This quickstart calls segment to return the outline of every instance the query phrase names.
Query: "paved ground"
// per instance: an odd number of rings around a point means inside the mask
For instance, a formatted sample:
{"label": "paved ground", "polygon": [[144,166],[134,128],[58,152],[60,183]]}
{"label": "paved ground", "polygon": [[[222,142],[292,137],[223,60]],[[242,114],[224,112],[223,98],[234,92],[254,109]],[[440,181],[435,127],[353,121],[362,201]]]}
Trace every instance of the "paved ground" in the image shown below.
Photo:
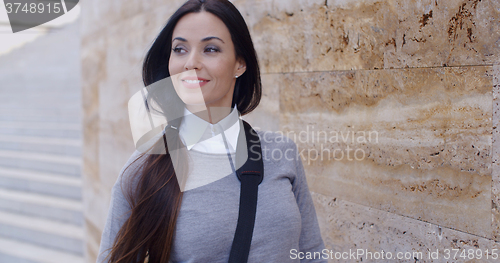
{"label": "paved ground", "polygon": [[55,30],[8,54],[0,56],[0,263],[78,263],[83,262],[83,208],[81,196],[81,115],[79,37],[78,20],[60,29]]}

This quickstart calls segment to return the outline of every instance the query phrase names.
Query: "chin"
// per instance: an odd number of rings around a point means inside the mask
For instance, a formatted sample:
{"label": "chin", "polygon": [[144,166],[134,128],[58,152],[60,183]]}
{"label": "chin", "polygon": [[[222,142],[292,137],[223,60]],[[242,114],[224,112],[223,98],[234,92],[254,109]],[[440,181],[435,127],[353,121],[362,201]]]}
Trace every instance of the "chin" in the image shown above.
{"label": "chin", "polygon": [[186,105],[199,106],[205,105],[205,102],[203,101],[188,99],[184,100],[183,98],[183,101]]}

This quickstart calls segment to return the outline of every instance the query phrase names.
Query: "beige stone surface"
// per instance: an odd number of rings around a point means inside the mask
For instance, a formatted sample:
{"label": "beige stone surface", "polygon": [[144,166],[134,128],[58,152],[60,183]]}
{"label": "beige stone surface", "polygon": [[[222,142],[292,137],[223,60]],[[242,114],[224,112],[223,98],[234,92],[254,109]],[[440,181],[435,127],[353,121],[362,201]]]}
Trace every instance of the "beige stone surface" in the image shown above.
{"label": "beige stone surface", "polygon": [[[366,256],[345,260],[339,259],[329,260],[329,262],[498,262],[498,253],[500,246],[492,240],[442,226],[421,221],[349,202],[334,196],[328,196],[312,193],[316,211],[319,217],[319,222],[326,248],[334,252],[345,252],[361,250],[374,253],[384,251],[385,255],[392,254],[392,260],[384,259],[377,260],[368,258]],[[435,255],[438,250],[438,259],[429,258],[432,251]],[[402,260],[396,258],[401,251]],[[458,250],[457,256],[453,250]],[[497,253],[497,260],[493,259]],[[404,258],[408,255],[411,259]]]}
{"label": "beige stone surface", "polygon": [[[280,113],[281,129],[285,132],[290,131],[291,136],[309,128],[310,132],[309,137],[301,140],[310,143],[327,142],[329,146],[342,143],[361,144],[369,142],[370,131],[373,135],[371,142],[373,146],[391,146],[384,149],[371,148],[370,153],[376,164],[392,165],[409,164],[415,168],[430,169],[439,165],[457,166],[461,171],[478,172],[485,175],[490,169],[490,157],[492,121],[492,83],[493,67],[487,66],[480,67],[407,69],[358,71],[344,71],[283,74],[280,82]],[[425,149],[430,152],[424,154],[414,150]],[[393,151],[389,154],[380,155],[382,151]],[[389,155],[393,155],[400,160],[391,160]]]}
{"label": "beige stone surface", "polygon": [[259,57],[264,73],[366,69],[449,66],[470,65],[489,65],[499,60],[500,30],[500,5],[498,1],[460,0],[429,0],[415,1],[409,0],[389,1],[363,0],[343,1],[267,1],[263,0],[249,1],[234,1],[247,19],[253,35],[258,54],[266,54]]}
{"label": "beige stone surface", "polygon": [[95,245],[95,239],[99,243],[101,237],[94,234],[89,230],[95,227],[95,222],[102,222],[103,211],[105,208],[101,206],[103,195],[97,190],[101,188],[99,169],[99,147],[100,143],[99,138],[99,80],[106,77],[105,60],[106,54],[104,48],[105,39],[97,39],[94,41],[82,41],[81,61],[82,69],[82,97],[83,115],[82,119],[83,135],[82,156],[83,190],[82,192],[84,205],[85,229],[86,234],[85,237],[86,244],[85,249],[85,255],[87,262],[96,261],[97,251],[93,248]]}
{"label": "beige stone surface", "polygon": [[[158,29],[162,27],[173,12],[186,1],[180,0],[169,1],[153,0],[146,1],[136,0],[128,0],[126,1],[120,0],[100,1],[94,0],[81,1],[82,9],[82,16],[85,20],[82,26],[82,36],[100,35],[110,27],[115,26],[119,26],[123,23],[137,16],[146,16],[148,25]],[[140,32],[148,32],[148,28],[141,28]],[[123,28],[126,30],[133,30],[130,28]]]}
{"label": "beige stone surface", "polygon": [[280,87],[280,123],[282,131],[298,143],[314,191],[327,195],[336,195],[353,202],[486,237],[491,237],[491,214],[490,201],[491,195],[492,81],[493,69],[489,66],[474,67],[345,71],[283,74]]}
{"label": "beige stone surface", "polygon": [[500,99],[500,65],[493,65],[493,119],[492,123],[493,127],[492,138],[492,187],[491,191],[492,193],[492,232],[493,237],[496,241],[500,241],[500,135],[499,131],[500,119],[500,105],[499,107]]}
{"label": "beige stone surface", "polygon": [[251,124],[253,128],[257,130],[272,131],[278,131],[280,128],[279,123],[280,89],[280,78],[279,74],[264,74],[261,76],[262,86],[262,96],[261,101],[259,105],[255,110],[248,114],[242,118],[250,124]]}

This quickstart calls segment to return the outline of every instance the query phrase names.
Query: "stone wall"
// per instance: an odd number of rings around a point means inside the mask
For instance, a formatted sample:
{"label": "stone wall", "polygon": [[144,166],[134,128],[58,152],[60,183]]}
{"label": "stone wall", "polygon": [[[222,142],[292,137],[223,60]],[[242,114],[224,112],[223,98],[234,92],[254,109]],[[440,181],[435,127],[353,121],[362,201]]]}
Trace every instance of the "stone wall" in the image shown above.
{"label": "stone wall", "polygon": [[[500,189],[498,123],[500,84],[500,2],[492,0],[403,0],[395,1],[359,0],[343,1],[295,0],[234,0],[235,4],[246,19],[256,47],[262,72],[264,95],[260,107],[246,118],[254,125],[265,130],[279,131],[295,139],[303,155],[304,165],[327,247],[336,251],[363,249],[370,251],[421,252],[426,256],[431,251],[456,248],[489,249],[500,248],[494,241],[500,241]],[[184,1],[108,1],[82,0],[82,69],[84,120],[84,175],[88,262],[94,263],[110,198],[110,189],[133,148],[127,113],[127,101],[141,86],[141,63],[147,49],[168,18]],[[445,262],[442,253],[439,260],[424,259],[423,262]]]}

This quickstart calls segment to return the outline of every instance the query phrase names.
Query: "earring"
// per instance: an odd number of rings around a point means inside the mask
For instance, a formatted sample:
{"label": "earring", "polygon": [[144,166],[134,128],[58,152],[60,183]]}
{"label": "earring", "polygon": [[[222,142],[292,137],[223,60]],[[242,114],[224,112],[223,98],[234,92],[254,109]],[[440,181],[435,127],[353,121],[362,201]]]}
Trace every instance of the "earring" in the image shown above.
{"label": "earring", "polygon": [[235,78],[238,78],[240,76],[236,75]]}

